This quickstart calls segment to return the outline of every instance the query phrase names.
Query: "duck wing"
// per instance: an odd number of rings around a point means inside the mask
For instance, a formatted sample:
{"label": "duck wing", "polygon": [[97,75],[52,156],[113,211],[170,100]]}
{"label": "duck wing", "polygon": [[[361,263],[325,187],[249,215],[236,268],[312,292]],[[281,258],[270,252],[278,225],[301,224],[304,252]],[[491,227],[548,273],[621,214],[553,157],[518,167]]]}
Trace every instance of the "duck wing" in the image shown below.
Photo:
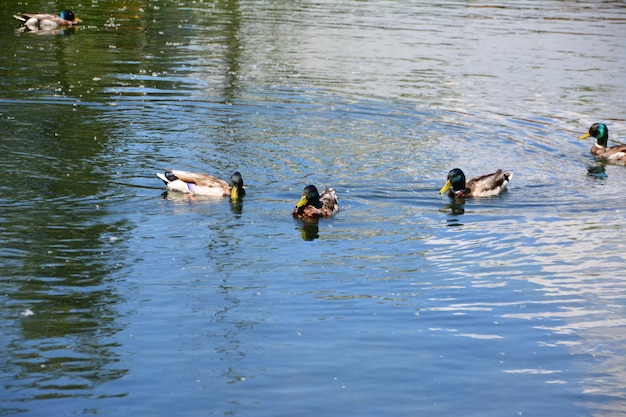
{"label": "duck wing", "polygon": [[166,177],[168,174],[173,174],[176,178],[184,182],[196,184],[197,186],[212,187],[221,187],[230,190],[229,184],[222,180],[207,174],[201,173],[195,173],[186,171],[178,170],[170,170],[166,171]]}
{"label": "duck wing", "polygon": [[471,194],[477,196],[483,196],[496,195],[503,191],[507,187],[509,182],[513,175],[512,172],[505,172],[499,168],[496,172],[472,178],[467,183],[467,188],[471,189]]}
{"label": "duck wing", "polygon": [[321,209],[324,213],[324,218],[335,214],[339,211],[338,201],[335,190],[331,188],[326,187],[320,196],[320,202],[323,204]]}
{"label": "duck wing", "polygon": [[596,155],[609,161],[626,163],[626,145],[618,145],[605,148],[600,148],[596,147],[597,152],[591,152]]}
{"label": "duck wing", "polygon": [[53,20],[57,18],[58,18],[58,16],[50,14],[38,13],[20,13],[13,16],[14,18],[23,22],[26,22],[31,19],[34,19],[38,21],[45,20]]}
{"label": "duck wing", "polygon": [[168,188],[173,190],[200,195],[213,196],[229,196],[231,192],[229,184],[224,181],[207,174],[201,173],[195,173],[179,170],[166,170],[164,174],[157,173],[157,176],[166,184]]}
{"label": "duck wing", "polygon": [[23,24],[31,26],[37,26],[39,25],[47,27],[62,26],[67,26],[71,25],[76,24],[76,21],[68,21],[57,15],[41,13],[22,13],[12,16],[16,19],[24,23]]}

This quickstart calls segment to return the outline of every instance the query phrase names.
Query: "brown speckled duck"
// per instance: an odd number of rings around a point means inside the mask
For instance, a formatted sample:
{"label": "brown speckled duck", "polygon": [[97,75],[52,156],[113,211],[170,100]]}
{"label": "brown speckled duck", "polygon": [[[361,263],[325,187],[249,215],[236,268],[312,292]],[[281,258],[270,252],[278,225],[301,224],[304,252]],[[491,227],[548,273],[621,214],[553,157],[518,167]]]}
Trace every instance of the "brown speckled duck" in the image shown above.
{"label": "brown speckled duck", "polygon": [[301,199],[297,202],[293,212],[293,217],[301,219],[312,219],[325,217],[329,217],[335,214],[339,211],[338,200],[334,189],[326,187],[320,196],[317,188],[313,185],[309,185],[304,187]]}

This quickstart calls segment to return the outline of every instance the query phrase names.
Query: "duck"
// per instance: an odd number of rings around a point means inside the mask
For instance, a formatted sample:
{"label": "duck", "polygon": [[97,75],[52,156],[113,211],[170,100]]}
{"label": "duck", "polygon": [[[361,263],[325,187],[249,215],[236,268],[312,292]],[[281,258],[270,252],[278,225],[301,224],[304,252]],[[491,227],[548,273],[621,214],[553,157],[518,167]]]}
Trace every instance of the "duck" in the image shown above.
{"label": "duck", "polygon": [[482,197],[487,197],[498,196],[508,188],[508,185],[513,176],[513,172],[504,172],[501,168],[495,172],[471,178],[466,183],[466,178],[464,172],[458,168],[454,168],[448,172],[447,179],[445,185],[440,189],[439,194],[442,194],[447,191],[449,196],[453,198]]}
{"label": "duck", "polygon": [[165,170],[164,173],[155,173],[165,184],[168,190],[175,191],[198,196],[229,197],[233,200],[237,200],[245,195],[244,182],[241,174],[237,171],[231,175],[229,183],[204,173],[196,173],[180,170]]}
{"label": "duck", "polygon": [[293,213],[293,217],[300,219],[316,219],[333,216],[335,214],[339,211],[338,201],[335,190],[331,188],[325,187],[324,191],[320,194],[316,186],[314,185],[307,185],[303,190],[301,198],[296,204]]}
{"label": "duck", "polygon": [[590,128],[588,132],[579,137],[580,141],[589,137],[596,137],[596,141],[590,150],[591,154],[604,159],[610,162],[616,162],[626,164],[626,145],[621,144],[613,146],[608,146],[607,144],[609,136],[609,131],[607,126],[603,123],[594,123]]}
{"label": "duck", "polygon": [[64,26],[69,27],[78,25],[82,21],[78,18],[77,18],[71,10],[63,10],[58,15],[39,13],[21,13],[13,16],[22,23],[27,29],[34,31],[41,30],[48,30],[56,28],[59,26]]}

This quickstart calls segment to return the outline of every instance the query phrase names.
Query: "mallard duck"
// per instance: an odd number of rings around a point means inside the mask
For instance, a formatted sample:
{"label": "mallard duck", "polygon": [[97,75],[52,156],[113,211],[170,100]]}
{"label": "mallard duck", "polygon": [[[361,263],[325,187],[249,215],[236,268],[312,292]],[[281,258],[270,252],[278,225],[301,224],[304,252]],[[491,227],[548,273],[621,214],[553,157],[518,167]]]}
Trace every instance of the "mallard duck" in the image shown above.
{"label": "mallard duck", "polygon": [[82,21],[75,16],[71,10],[64,10],[57,15],[38,13],[22,13],[14,16],[17,20],[21,21],[26,28],[34,31],[42,29],[43,30],[48,30],[53,29],[59,26],[76,26]]}
{"label": "mallard duck", "polygon": [[338,200],[334,189],[326,187],[320,196],[317,188],[313,185],[309,185],[304,187],[301,199],[297,202],[292,215],[297,218],[309,219],[333,216],[339,211]]}
{"label": "mallard duck", "polygon": [[155,173],[166,185],[169,190],[190,194],[202,196],[227,197],[229,196],[234,200],[244,196],[245,192],[243,180],[239,172],[234,172],[230,178],[230,184],[224,181],[207,174],[199,173],[195,173],[179,170],[166,170],[163,174]]}
{"label": "mallard duck", "polygon": [[590,150],[590,153],[611,162],[615,162],[626,163],[626,145],[621,144],[613,146],[607,146],[609,135],[608,127],[602,123],[594,123],[590,128],[588,132],[578,138],[581,140],[591,137],[589,136],[596,138],[596,141]]}
{"label": "mallard duck", "polygon": [[485,197],[496,196],[507,189],[509,182],[512,178],[513,172],[504,172],[500,169],[493,173],[480,176],[469,179],[466,184],[465,175],[461,169],[456,168],[449,171],[445,185],[440,189],[439,194],[442,194],[447,191],[449,196],[454,198],[475,197]]}

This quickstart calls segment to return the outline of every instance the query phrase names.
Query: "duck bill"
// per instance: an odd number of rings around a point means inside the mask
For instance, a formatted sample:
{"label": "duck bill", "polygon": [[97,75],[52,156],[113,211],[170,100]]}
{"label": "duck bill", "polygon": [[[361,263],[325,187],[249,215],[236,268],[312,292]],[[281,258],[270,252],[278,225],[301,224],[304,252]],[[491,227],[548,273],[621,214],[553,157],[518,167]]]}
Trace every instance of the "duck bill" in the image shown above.
{"label": "duck bill", "polygon": [[581,140],[585,139],[591,136],[590,135],[589,133],[588,133],[586,133],[582,135],[577,139]]}
{"label": "duck bill", "polygon": [[233,186],[231,189],[231,194],[230,196],[231,200],[235,200],[239,199],[239,190],[237,187]]}
{"label": "duck bill", "polygon": [[308,202],[307,197],[303,195],[301,199],[296,203],[296,208],[299,208],[305,206]]}
{"label": "duck bill", "polygon": [[440,189],[439,194],[442,194],[446,192],[450,189],[452,185],[450,180],[447,180],[444,186]]}

